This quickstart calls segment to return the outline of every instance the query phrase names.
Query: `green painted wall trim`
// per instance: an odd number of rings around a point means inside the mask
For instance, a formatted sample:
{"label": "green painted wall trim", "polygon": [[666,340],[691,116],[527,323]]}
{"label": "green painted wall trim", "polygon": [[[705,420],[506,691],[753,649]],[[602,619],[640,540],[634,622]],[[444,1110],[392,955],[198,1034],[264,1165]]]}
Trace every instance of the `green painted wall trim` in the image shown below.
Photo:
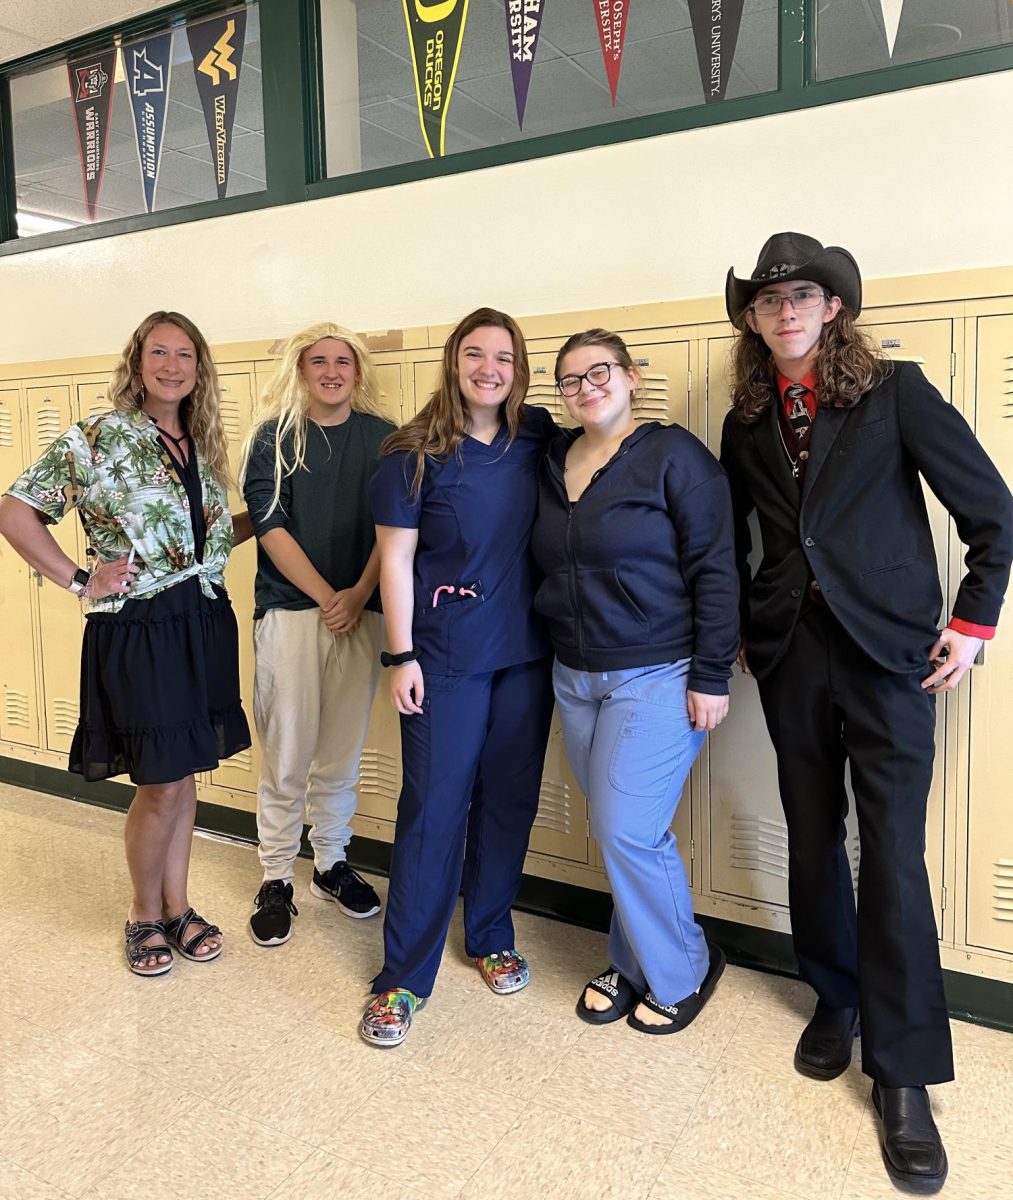
{"label": "green painted wall trim", "polygon": [[[606,893],[525,874],[515,905],[518,909],[601,932],[608,930],[612,908],[611,899]],[[698,919],[710,939],[722,947],[733,964],[760,971],[798,978],[798,966],[789,935],[702,915]],[[118,811],[127,811],[134,788],[110,781],[90,785],[70,772],[0,755],[0,780],[14,785]],[[945,970],[944,979],[950,1017],[1013,1032],[1013,984]],[[250,813],[199,800],[196,823],[199,829],[255,845],[257,841],[255,815]],[[349,861],[357,868],[387,876],[390,864],[391,845],[379,840],[355,837],[349,847]],[[301,857],[312,857],[304,826]],[[251,888],[258,882],[259,872],[251,862]],[[588,970],[597,969],[600,964],[588,964]]]}
{"label": "green painted wall trim", "polygon": [[[464,152],[441,159],[422,161],[323,179],[322,89],[317,0],[259,0],[264,91],[266,191],[220,200],[211,200],[151,214],[141,214],[20,239],[14,238],[13,187],[0,190],[0,256],[326,197],[373,189],[661,135],[835,103],[989,73],[1013,69],[1013,46],[998,46],[826,81],[813,80],[813,48],[805,33],[813,27],[813,0],[782,0],[780,9],[779,91],[745,97]],[[193,0],[123,24],[122,33],[132,36],[223,8],[222,0]],[[108,43],[108,33],[9,63],[0,72],[0,81],[96,44]],[[0,152],[13,175],[12,146],[0,133]],[[10,105],[0,92],[0,100],[9,121]]]}

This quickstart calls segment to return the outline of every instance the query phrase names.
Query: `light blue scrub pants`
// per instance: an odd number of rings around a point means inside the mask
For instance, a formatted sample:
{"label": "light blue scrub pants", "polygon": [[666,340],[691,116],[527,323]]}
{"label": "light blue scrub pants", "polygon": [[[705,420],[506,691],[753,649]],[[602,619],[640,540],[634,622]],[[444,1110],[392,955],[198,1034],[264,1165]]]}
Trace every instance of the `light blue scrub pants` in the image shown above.
{"label": "light blue scrub pants", "polygon": [[675,663],[590,673],[554,664],[553,685],[568,757],[578,783],[588,798],[592,831],[600,846],[614,901],[609,943],[610,963],[639,991],[650,990],[661,1005],[676,1004],[700,988],[709,967],[709,952],[702,929],[695,923],[691,897],[671,825],[687,776],[706,735],[691,729],[686,698],[689,658]]}

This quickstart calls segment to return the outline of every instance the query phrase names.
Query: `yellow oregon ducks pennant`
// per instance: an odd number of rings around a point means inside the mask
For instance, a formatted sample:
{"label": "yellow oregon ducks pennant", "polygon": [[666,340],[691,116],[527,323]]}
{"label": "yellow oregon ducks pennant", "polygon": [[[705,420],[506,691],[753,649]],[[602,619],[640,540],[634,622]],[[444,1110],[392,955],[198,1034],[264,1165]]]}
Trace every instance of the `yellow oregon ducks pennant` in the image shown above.
{"label": "yellow oregon ducks pennant", "polygon": [[430,158],[445,154],[446,118],[461,48],[469,0],[403,0],[403,4],[412,54],[412,60],[423,140]]}

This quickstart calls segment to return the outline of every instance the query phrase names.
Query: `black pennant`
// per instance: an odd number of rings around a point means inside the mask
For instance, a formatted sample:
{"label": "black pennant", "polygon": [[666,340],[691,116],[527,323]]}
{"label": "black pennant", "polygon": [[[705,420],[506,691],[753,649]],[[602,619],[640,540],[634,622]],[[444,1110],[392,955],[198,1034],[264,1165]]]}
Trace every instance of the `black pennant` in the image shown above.
{"label": "black pennant", "polygon": [[688,0],[704,96],[708,103],[722,100],[725,94],[732,67],[740,26],[744,0]]}
{"label": "black pennant", "polygon": [[227,192],[234,123],[245,37],[246,23],[246,9],[239,9],[229,14],[187,27],[187,36],[191,52],[196,81],[207,128],[218,199],[224,198]]}

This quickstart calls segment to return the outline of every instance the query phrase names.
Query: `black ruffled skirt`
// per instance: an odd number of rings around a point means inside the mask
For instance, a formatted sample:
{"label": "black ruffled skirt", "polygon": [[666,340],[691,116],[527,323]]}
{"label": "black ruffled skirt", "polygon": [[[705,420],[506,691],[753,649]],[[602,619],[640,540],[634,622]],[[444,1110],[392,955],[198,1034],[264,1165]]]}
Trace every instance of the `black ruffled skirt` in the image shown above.
{"label": "black ruffled skirt", "polygon": [[94,613],[87,616],[82,651],[80,717],[70,753],[69,769],[93,782],[126,772],[135,784],[163,784],[218,767],[219,761],[251,746],[250,730],[240,700],[237,623],[226,591],[217,587],[215,600],[205,597],[196,578],[190,578],[149,599],[128,600],[118,613]]}

